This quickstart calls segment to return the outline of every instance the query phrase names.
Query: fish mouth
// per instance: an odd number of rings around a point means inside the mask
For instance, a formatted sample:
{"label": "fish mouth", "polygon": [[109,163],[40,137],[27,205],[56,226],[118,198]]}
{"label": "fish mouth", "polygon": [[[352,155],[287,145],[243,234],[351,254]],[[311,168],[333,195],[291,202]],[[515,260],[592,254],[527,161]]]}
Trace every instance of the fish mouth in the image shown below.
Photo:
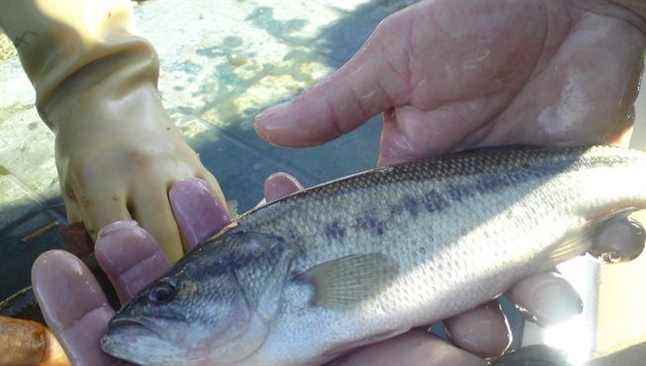
{"label": "fish mouth", "polygon": [[108,332],[109,332],[118,328],[129,327],[142,327],[147,328],[143,321],[137,318],[131,317],[118,317],[109,322],[108,327]]}
{"label": "fish mouth", "polygon": [[145,320],[131,317],[118,317],[109,322],[107,331],[100,341],[100,344],[103,351],[115,357],[130,361],[134,361],[132,353],[136,347],[133,345],[142,340],[149,340],[154,339],[161,343],[166,343],[159,335],[159,333],[152,329],[147,325]]}
{"label": "fish mouth", "polygon": [[141,320],[129,318],[114,319],[108,327],[107,331],[100,340],[100,347],[102,351],[111,356],[130,363],[140,365],[153,365],[182,364],[182,362],[169,362],[169,360],[178,360],[178,356],[186,360],[186,353],[181,349],[167,340],[159,337],[158,333],[143,324]]}
{"label": "fish mouth", "polygon": [[152,319],[144,317],[118,316],[108,323],[108,330],[107,334],[114,333],[134,333],[148,335],[146,336],[154,335],[164,340],[164,330]]}

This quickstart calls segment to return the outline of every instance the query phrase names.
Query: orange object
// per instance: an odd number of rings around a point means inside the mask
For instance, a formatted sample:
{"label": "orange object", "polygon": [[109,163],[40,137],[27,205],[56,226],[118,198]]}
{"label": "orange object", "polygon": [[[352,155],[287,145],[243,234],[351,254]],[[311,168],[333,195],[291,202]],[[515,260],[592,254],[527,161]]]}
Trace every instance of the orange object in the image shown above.
{"label": "orange object", "polygon": [[71,365],[62,348],[51,332],[44,325],[31,321],[4,317],[0,317],[0,366],[67,366]]}

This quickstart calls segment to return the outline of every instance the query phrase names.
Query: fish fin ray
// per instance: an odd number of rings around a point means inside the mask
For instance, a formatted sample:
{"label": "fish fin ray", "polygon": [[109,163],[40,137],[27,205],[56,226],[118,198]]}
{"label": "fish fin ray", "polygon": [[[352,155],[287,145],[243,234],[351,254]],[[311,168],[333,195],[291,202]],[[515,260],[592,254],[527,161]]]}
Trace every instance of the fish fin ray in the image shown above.
{"label": "fish fin ray", "polygon": [[374,296],[394,279],[399,270],[398,264],[390,258],[380,253],[373,253],[362,255],[351,255],[317,265],[309,269],[300,275],[301,279],[311,283],[315,289],[313,300],[314,305],[332,308],[351,307]]}
{"label": "fish fin ray", "polygon": [[549,254],[549,265],[553,266],[583,254],[591,247],[593,230],[588,224],[584,228],[568,233],[565,237]]}
{"label": "fish fin ray", "polygon": [[569,232],[564,237],[548,254],[549,258],[549,262],[548,266],[553,266],[583,254],[595,248],[598,234],[603,227],[611,220],[616,217],[630,212],[636,210],[631,208],[614,211],[602,216],[596,218],[588,222],[579,228]]}

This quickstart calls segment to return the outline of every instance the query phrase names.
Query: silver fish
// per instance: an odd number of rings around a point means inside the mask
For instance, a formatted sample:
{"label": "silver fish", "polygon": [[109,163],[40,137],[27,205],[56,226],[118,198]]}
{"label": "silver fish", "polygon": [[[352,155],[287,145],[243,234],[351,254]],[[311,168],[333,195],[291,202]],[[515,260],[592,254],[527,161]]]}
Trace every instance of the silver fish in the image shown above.
{"label": "silver fish", "polygon": [[[464,152],[433,159],[369,171],[305,190],[242,215],[234,226],[188,254],[164,276],[139,294],[112,319],[102,342],[102,350],[116,357],[142,365],[289,366],[322,364],[353,348],[397,336],[412,328],[450,317],[497,297],[517,281],[593,249],[599,251],[594,235],[604,223],[633,208],[646,209],[646,153],[611,147],[540,148],[510,147]],[[634,258],[642,252],[643,244],[629,253],[612,253],[613,260]]]}

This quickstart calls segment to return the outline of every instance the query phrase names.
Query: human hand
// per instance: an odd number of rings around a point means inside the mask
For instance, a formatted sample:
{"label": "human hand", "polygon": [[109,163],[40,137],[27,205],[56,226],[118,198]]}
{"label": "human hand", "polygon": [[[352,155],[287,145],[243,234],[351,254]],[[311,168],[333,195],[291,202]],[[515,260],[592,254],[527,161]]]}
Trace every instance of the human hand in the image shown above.
{"label": "human hand", "polygon": [[[383,113],[384,123],[380,144],[379,165],[387,165],[472,147],[509,144],[559,145],[589,143],[625,143],[634,115],[633,110],[646,42],[644,21],[625,9],[605,1],[537,0],[526,2],[472,0],[420,2],[386,19],[356,55],[338,71],[291,102],[268,109],[256,118],[256,128],[260,136],[274,144],[294,147],[318,145],[351,131],[376,114]],[[432,337],[419,330],[352,354],[342,365],[435,364],[470,365],[484,362],[475,356],[488,357],[497,356],[509,346],[509,327],[497,304],[492,303],[444,322],[453,343],[470,354]],[[543,324],[580,312],[580,301],[570,285],[553,273],[544,273],[517,284],[508,294],[511,300],[532,313]]]}
{"label": "human hand", "polygon": [[154,89],[142,88],[123,100],[118,109],[111,108],[111,101],[89,99],[83,107],[92,112],[93,119],[88,121],[86,112],[78,111],[64,123],[59,124],[56,140],[57,164],[65,203],[70,223],[83,222],[89,233],[95,238],[99,229],[113,222],[123,220],[135,220],[160,243],[166,256],[174,263],[190,244],[191,238],[182,238],[171,208],[167,192],[174,182],[192,178],[199,178],[205,181],[211,193],[222,205],[225,201],[217,180],[201,163],[196,153],[189,147],[164,110]]}
{"label": "human hand", "polygon": [[256,128],[260,136],[274,144],[290,146],[309,146],[319,144],[355,129],[373,115],[384,112],[379,163],[385,165],[476,146],[514,144],[552,145],[621,142],[633,121],[633,110],[646,42],[644,21],[625,9],[605,1],[545,0],[515,1],[463,0],[421,1],[393,15],[382,22],[360,51],[343,67],[290,103],[270,108],[257,118]]}
{"label": "human hand", "polygon": [[168,258],[174,263],[183,254],[182,240],[168,200],[168,190],[174,182],[191,178],[200,178],[206,181],[213,196],[224,204],[224,197],[216,180],[201,163],[195,152],[188,146],[164,109],[158,88],[159,58],[151,43],[135,34],[132,3],[128,0],[105,0],[98,5],[95,1],[52,0],[48,1],[16,1],[4,3],[0,16],[0,24],[16,45],[22,65],[36,92],[36,106],[39,114],[56,135],[56,162],[62,192],[70,223],[82,223],[95,240],[99,229],[115,221],[134,219],[160,243]]}
{"label": "human hand", "polygon": [[[32,270],[32,282],[35,293],[47,324],[65,350],[72,364],[78,366],[88,365],[93,366],[118,365],[123,364],[100,351],[99,341],[114,313],[100,287],[91,273],[80,260],[67,252],[54,250],[45,253],[37,259]],[[160,277],[170,268],[170,264],[154,238],[133,221],[120,221],[109,225],[101,230],[96,243],[95,253],[98,262],[113,284],[121,301],[126,302],[149,283]],[[187,249],[193,248],[229,223],[230,219],[226,210],[213,199],[205,182],[197,180],[177,182],[170,191],[169,198],[180,230],[186,239]],[[275,174],[267,179],[265,186],[265,200],[273,200],[301,188],[297,182],[284,174]]]}

